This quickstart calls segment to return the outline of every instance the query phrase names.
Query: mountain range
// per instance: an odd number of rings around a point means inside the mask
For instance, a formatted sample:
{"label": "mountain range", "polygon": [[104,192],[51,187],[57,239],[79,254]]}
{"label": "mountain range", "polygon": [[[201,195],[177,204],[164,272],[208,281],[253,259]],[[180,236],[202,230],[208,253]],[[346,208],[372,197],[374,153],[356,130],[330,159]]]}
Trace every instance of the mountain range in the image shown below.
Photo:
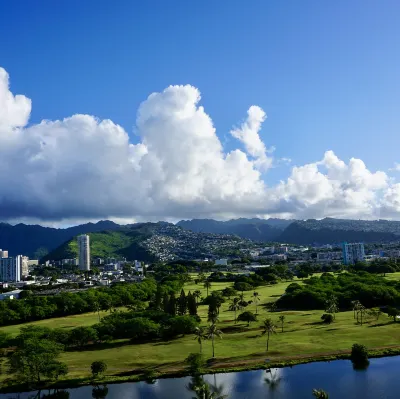
{"label": "mountain range", "polygon": [[[23,254],[33,258],[43,258],[50,253],[57,255],[53,251],[60,250],[59,254],[75,253],[74,245],[71,240],[77,235],[87,233],[97,234],[95,240],[103,243],[98,251],[100,256],[115,254],[132,254],[143,249],[138,243],[159,234],[161,227],[169,226],[170,232],[162,233],[162,241],[168,242],[178,235],[181,246],[184,241],[184,236],[193,237],[190,232],[199,233],[196,239],[203,240],[201,233],[229,235],[260,242],[279,242],[306,245],[317,243],[322,244],[329,243],[333,244],[345,241],[382,242],[396,241],[400,240],[400,222],[396,221],[379,220],[371,221],[327,218],[320,220],[311,219],[303,221],[299,220],[267,219],[248,219],[242,218],[226,221],[218,221],[211,219],[203,219],[183,220],[174,225],[165,222],[153,223],[144,223],[122,226],[110,221],[101,221],[97,223],[89,223],[63,229],[52,228],[35,225],[18,224],[14,226],[6,223],[0,223],[0,248],[8,250],[11,255]],[[146,252],[141,255],[150,259],[152,255]],[[62,252],[59,246],[64,246]]]}

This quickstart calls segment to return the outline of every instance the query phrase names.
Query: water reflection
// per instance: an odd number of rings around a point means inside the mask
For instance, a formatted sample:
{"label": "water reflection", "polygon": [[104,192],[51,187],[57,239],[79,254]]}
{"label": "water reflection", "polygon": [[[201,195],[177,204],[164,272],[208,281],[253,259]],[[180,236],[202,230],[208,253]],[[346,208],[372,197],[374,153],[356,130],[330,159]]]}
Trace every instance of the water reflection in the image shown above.
{"label": "water reflection", "polygon": [[[274,369],[211,375],[202,376],[200,382],[188,377],[183,378],[159,379],[153,385],[145,382],[116,384],[111,384],[107,386],[108,393],[103,390],[104,386],[100,385],[99,390],[96,389],[96,395],[102,390],[104,396],[96,396],[110,399],[186,399],[212,397],[226,397],[230,399],[311,399],[313,389],[322,389],[329,394],[330,398],[399,399],[400,381],[398,374],[400,363],[400,356],[386,358],[372,359],[370,366],[366,370],[354,371],[351,362],[347,360],[299,365],[291,368]],[[6,394],[0,395],[0,399],[27,399],[40,398],[44,399],[49,394],[58,396],[48,396],[47,398],[68,398],[63,392],[43,392],[37,393]],[[86,399],[94,396],[93,392],[95,387],[86,386],[80,388],[68,390],[70,399]],[[190,385],[199,387],[193,391],[187,389]]]}
{"label": "water reflection", "polygon": [[187,387],[188,390],[193,392],[196,396],[192,399],[226,399],[228,396],[224,394],[224,388],[223,384],[217,384],[216,377],[214,373],[214,384],[211,384],[205,381],[203,377],[199,375],[193,376],[190,382]]}
{"label": "water reflection", "polygon": [[93,387],[92,392],[92,398],[97,399],[104,399],[107,397],[109,390],[106,384],[102,386],[97,385]]}
{"label": "water reflection", "polygon": [[264,379],[270,390],[271,391],[275,391],[279,387],[281,380],[282,382],[282,377],[280,376],[279,369],[274,368],[276,369],[267,369],[266,372],[267,376]]}

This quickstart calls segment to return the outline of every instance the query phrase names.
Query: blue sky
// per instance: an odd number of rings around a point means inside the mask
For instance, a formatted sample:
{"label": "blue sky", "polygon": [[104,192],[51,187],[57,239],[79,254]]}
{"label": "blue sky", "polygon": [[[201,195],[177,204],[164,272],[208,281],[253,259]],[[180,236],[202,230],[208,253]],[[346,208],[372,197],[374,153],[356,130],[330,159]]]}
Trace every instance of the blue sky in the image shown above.
{"label": "blue sky", "polygon": [[[78,0],[60,1],[41,0],[40,2],[18,1],[0,2],[0,64],[10,75],[12,93],[22,93],[33,100],[30,124],[38,123],[43,119],[54,120],[81,113],[107,118],[123,126],[130,135],[133,130],[138,106],[151,92],[160,91],[172,84],[190,84],[202,91],[201,103],[214,122],[217,132],[227,151],[239,146],[227,133],[246,117],[246,110],[253,104],[260,106],[268,116],[260,134],[267,147],[276,146],[275,158],[290,157],[296,166],[322,159],[324,152],[330,150],[346,162],[352,157],[361,158],[371,171],[380,170],[388,171],[400,158],[398,150],[400,143],[400,25],[398,21],[400,6],[399,1],[284,1],[130,1]],[[282,165],[269,172],[265,179],[271,185],[288,176],[291,167]]]}

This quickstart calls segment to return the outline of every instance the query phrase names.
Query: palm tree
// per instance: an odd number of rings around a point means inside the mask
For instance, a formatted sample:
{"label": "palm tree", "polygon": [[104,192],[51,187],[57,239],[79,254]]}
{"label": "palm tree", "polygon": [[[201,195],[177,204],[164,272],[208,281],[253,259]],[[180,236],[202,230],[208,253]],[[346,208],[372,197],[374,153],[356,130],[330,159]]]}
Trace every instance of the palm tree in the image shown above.
{"label": "palm tree", "polygon": [[217,327],[215,323],[212,323],[208,328],[206,334],[207,338],[212,340],[212,353],[213,351],[212,357],[215,358],[215,337],[223,338],[221,337],[222,333]]}
{"label": "palm tree", "polygon": [[273,323],[272,319],[268,318],[266,319],[265,319],[262,327],[263,329],[262,335],[268,334],[267,335],[267,352],[269,349],[269,343],[270,335],[275,334],[276,332],[275,328],[276,328],[275,324]]}
{"label": "palm tree", "polygon": [[241,308],[241,307],[239,303],[239,298],[235,297],[231,302],[229,308],[230,311],[234,311],[235,316],[234,319],[235,325],[237,321],[236,313],[238,309],[239,311]]}
{"label": "palm tree", "polygon": [[258,305],[257,307],[259,300],[260,302],[260,297],[258,293],[259,292],[253,292],[253,299],[255,303],[256,309],[256,314],[258,314]]}
{"label": "palm tree", "polygon": [[244,300],[244,293],[243,292],[240,294],[238,294],[239,300],[241,302],[245,301]]}
{"label": "palm tree", "polygon": [[322,390],[313,389],[313,396],[318,399],[329,399],[329,397],[328,393]]}
{"label": "palm tree", "polygon": [[282,334],[284,330],[285,315],[281,315],[279,317],[279,321],[281,322]]}
{"label": "palm tree", "polygon": [[209,288],[210,290],[212,286],[210,281],[208,280],[207,279],[204,283],[204,289],[205,287],[207,291],[207,295],[208,297],[209,290]]}
{"label": "palm tree", "polygon": [[212,323],[213,324],[214,324],[219,321],[219,315],[217,311],[218,310],[214,310],[210,311],[210,309],[208,313],[208,317],[207,321]]}
{"label": "palm tree", "polygon": [[202,340],[206,338],[205,336],[205,332],[204,327],[196,327],[195,330],[194,334],[195,336],[195,341],[196,339],[200,346],[200,353],[202,353]]}
{"label": "palm tree", "polygon": [[194,296],[196,300],[196,304],[198,304],[198,301],[201,296],[201,291],[199,290],[197,290],[193,292],[193,296]]}

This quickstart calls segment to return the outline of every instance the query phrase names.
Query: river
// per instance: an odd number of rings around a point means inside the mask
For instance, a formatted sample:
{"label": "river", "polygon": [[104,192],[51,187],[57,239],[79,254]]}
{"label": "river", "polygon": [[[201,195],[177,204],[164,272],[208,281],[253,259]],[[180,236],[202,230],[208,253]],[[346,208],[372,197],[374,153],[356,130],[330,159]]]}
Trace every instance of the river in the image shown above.
{"label": "river", "polygon": [[[229,399],[258,399],[262,398],[281,399],[313,399],[312,392],[313,388],[322,389],[329,393],[329,398],[380,399],[396,399],[400,397],[400,356],[371,359],[369,367],[362,371],[354,371],[350,361],[344,360],[311,363],[267,371],[260,370],[210,375],[205,376],[205,380],[211,384],[215,384],[222,389]],[[157,380],[153,385],[145,382],[133,383],[109,384],[106,399],[190,399],[196,396],[187,387],[192,379],[187,378],[173,378]],[[92,387],[88,386],[69,390],[69,399],[86,399],[92,397]],[[0,394],[0,399],[18,398],[25,399],[35,397],[34,393],[23,393],[19,394]]]}

